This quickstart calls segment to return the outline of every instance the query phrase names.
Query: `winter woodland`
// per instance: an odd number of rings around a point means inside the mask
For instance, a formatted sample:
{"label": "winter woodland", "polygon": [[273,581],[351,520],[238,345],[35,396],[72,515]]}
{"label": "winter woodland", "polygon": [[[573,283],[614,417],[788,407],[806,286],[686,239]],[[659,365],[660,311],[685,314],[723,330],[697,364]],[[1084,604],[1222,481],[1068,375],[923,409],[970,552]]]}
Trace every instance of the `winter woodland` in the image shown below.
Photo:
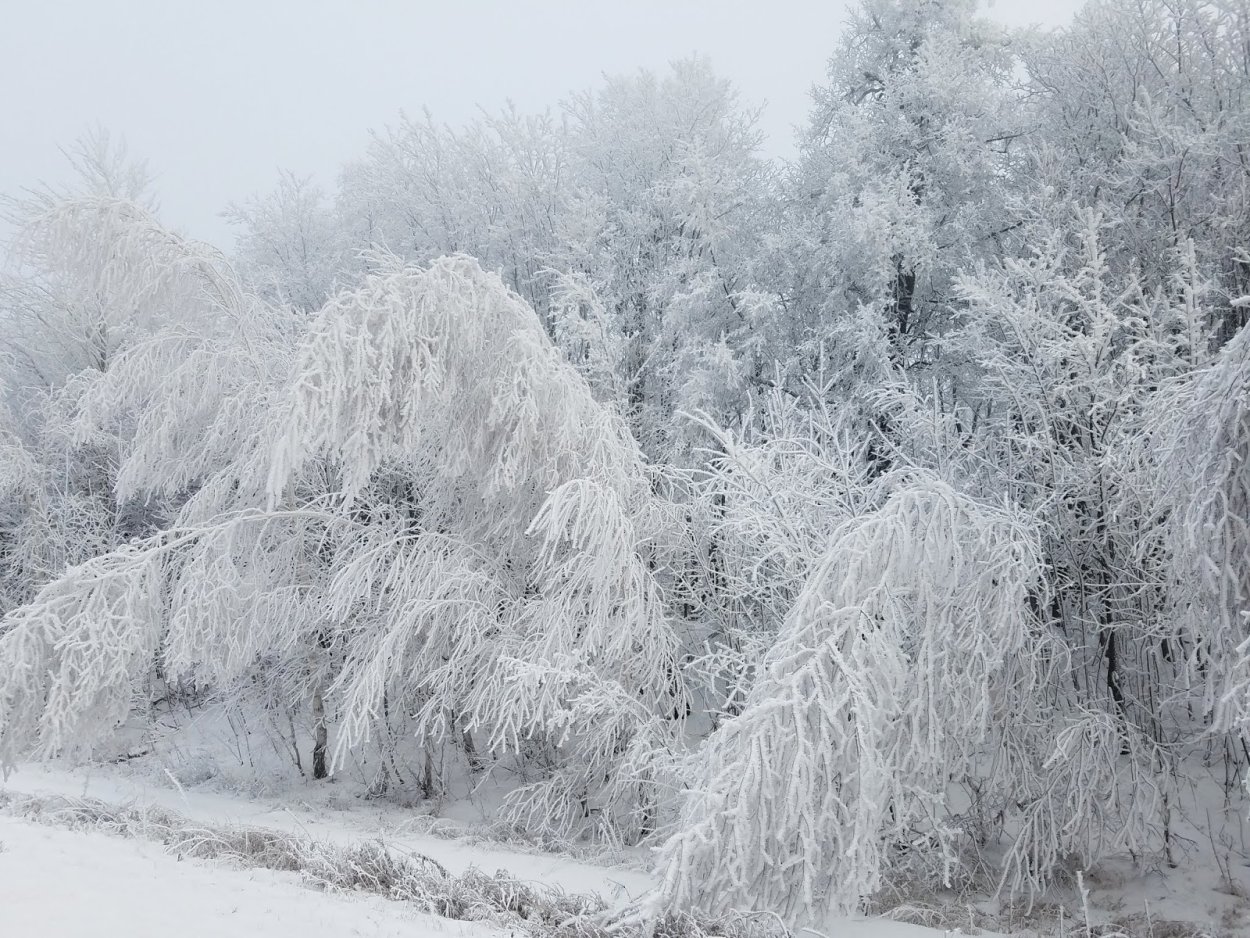
{"label": "winter woodland", "polygon": [[1095,1],[1061,32],[1012,32],[983,17],[969,0],[862,0],[836,47],[791,162],[765,159],[753,110],[701,60],[610,79],[537,115],[507,110],[461,128],[408,116],[377,134],[329,192],[293,176],[231,211],[239,242],[230,256],[162,225],[144,168],[99,134],[72,149],[80,181],[73,190],[32,189],[7,201],[12,230],[0,297],[0,763],[115,759],[150,735],[160,713],[240,715],[279,739],[289,773],[358,783],[371,795],[432,801],[493,785],[497,826],[542,844],[650,846],[657,885],[628,915],[772,913],[793,928],[909,895],[950,891],[1031,900],[1114,857],[1165,871],[1195,860],[1237,865],[1250,762],[1250,10],[1239,0]]}

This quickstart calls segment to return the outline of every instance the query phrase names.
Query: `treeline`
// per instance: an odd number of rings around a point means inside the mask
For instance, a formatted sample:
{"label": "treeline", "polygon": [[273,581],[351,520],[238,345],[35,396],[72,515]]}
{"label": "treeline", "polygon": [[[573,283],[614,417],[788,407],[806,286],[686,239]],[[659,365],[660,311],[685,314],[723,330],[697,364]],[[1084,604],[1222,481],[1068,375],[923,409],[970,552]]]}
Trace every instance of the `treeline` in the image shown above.
{"label": "treeline", "polygon": [[508,111],[460,129],[408,118],[379,134],[329,194],[293,177],[232,212],[241,236],[233,259],[160,226],[142,172],[98,138],[77,149],[81,188],[13,199],[15,230],[0,300],[0,762],[99,753],[119,725],[175,696],[282,714],[313,776],[365,766],[373,791],[416,785],[434,797],[457,772],[514,778],[500,818],[538,837],[657,843],[661,886],[642,909],[771,909],[792,923],[860,905],[888,885],[976,885],[1032,895],[1065,871],[1120,852],[1182,862],[1178,826],[1209,826],[1194,808],[1208,783],[1239,799],[1250,761],[1250,336],[1244,328],[1250,297],[1250,12],[1237,0],[1094,2],[1058,33],[1009,33],[961,0],[864,0],[848,23],[790,164],[763,159],[753,113],[700,60],[606,82],[538,116]]}

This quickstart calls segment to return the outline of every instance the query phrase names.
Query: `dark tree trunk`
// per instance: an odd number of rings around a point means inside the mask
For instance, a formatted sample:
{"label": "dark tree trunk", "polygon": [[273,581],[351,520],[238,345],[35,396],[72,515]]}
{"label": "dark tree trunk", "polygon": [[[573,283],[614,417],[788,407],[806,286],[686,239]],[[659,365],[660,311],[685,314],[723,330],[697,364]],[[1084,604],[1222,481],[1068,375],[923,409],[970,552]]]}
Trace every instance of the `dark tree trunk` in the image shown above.
{"label": "dark tree trunk", "polygon": [[318,780],[326,778],[328,774],[327,766],[328,732],[325,717],[324,701],[321,688],[319,684],[313,694],[312,705],[314,728],[313,767],[313,777]]}
{"label": "dark tree trunk", "polygon": [[475,774],[481,771],[483,767],[482,761],[477,751],[474,739],[470,730],[466,728],[462,728],[462,746],[471,772]]}

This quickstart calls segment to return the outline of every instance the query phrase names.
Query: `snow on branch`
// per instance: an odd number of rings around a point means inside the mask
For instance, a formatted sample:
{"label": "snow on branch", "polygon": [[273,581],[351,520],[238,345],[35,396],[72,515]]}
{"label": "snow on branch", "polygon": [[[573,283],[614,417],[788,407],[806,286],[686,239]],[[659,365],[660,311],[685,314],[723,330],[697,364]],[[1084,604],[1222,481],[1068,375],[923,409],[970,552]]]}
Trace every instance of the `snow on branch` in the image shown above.
{"label": "snow on branch", "polygon": [[173,319],[188,306],[207,302],[226,309],[239,306],[241,297],[239,286],[223,256],[204,244],[186,239],[164,228],[146,208],[126,198],[96,194],[61,199],[51,195],[36,196],[18,208],[19,229],[10,246],[14,256],[21,264],[43,271],[64,271],[71,277],[80,297],[108,297],[118,316],[132,316],[141,311]]}
{"label": "snow on branch", "polygon": [[977,503],[934,480],[905,482],[877,513],[847,521],[833,533],[827,555],[812,574],[767,657],[743,713],[710,737],[701,756],[680,831],[663,846],[657,863],[662,885],[653,900],[668,908],[693,908],[714,914],[730,908],[773,909],[790,922],[814,921],[828,909],[851,910],[879,887],[888,847],[924,833],[948,840],[942,822],[947,778],[969,764],[989,737],[1012,715],[1013,699],[1031,684],[1026,646],[1035,626],[1027,607],[1027,595],[1038,587],[1042,569],[1035,534],[1005,510]]}
{"label": "snow on branch", "polygon": [[86,755],[130,715],[136,686],[152,667],[160,640],[164,608],[158,557],[149,551],[122,549],[73,568],[41,589],[32,602],[13,611],[0,621],[0,765],[7,770],[25,756]]}
{"label": "snow on branch", "polygon": [[239,514],[209,526],[172,529],[101,555],[67,571],[44,586],[31,601],[0,618],[0,767],[10,768],[23,758],[82,758],[107,741],[153,687],[161,670],[172,677],[209,678],[224,682],[238,678],[263,655],[272,655],[297,643],[318,622],[304,602],[310,595],[289,568],[302,569],[298,554],[307,547],[299,528],[320,528],[339,519],[312,510],[272,514],[257,512]]}
{"label": "snow on branch", "polygon": [[330,454],[342,465],[345,497],[359,496],[374,469],[398,457],[434,468],[445,477],[481,476],[484,495],[520,488],[541,494],[588,466],[620,483],[638,457],[624,427],[593,400],[584,382],[552,346],[533,310],[470,257],[441,257],[427,269],[398,265],[369,277],[359,290],[336,297],[321,311],[299,353],[286,433],[276,448],[270,482],[271,498],[279,498],[301,463],[316,453]]}
{"label": "snow on branch", "polygon": [[1250,341],[1250,329],[1243,327],[1210,364],[1167,386],[1155,401],[1147,438],[1156,466],[1155,489],[1172,547],[1172,584],[1180,600],[1176,604],[1195,645],[1192,654],[1197,673],[1205,677],[1205,703],[1218,728],[1250,734],[1250,537]]}

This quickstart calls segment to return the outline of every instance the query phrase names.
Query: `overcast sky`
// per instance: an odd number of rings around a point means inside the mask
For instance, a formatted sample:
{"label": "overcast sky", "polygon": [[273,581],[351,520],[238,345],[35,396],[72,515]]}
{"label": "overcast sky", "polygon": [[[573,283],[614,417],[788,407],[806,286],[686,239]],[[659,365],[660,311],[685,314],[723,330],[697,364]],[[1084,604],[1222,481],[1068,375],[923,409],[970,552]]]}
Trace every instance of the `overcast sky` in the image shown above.
{"label": "overcast sky", "polygon": [[[845,16],[846,0],[618,0],[409,0],[198,0],[0,0],[0,193],[66,177],[59,149],[96,125],[118,136],[156,172],[163,220],[190,234],[228,247],[232,233],[218,214],[227,204],[270,189],[280,168],[332,184],[339,165],[362,152],[369,130],[393,122],[398,113],[428,107],[438,120],[457,125],[472,117],[478,105],[492,111],[510,99],[527,111],[554,105],[571,90],[592,87],[601,74],[664,68],[669,61],[695,53],[707,54],[718,73],[734,81],[746,103],[763,105],[762,124],[771,154],[789,155],[793,127],[805,119],[809,88],[822,77]],[[1079,0],[997,0],[989,14],[1009,24],[1057,25],[1068,21]]]}

